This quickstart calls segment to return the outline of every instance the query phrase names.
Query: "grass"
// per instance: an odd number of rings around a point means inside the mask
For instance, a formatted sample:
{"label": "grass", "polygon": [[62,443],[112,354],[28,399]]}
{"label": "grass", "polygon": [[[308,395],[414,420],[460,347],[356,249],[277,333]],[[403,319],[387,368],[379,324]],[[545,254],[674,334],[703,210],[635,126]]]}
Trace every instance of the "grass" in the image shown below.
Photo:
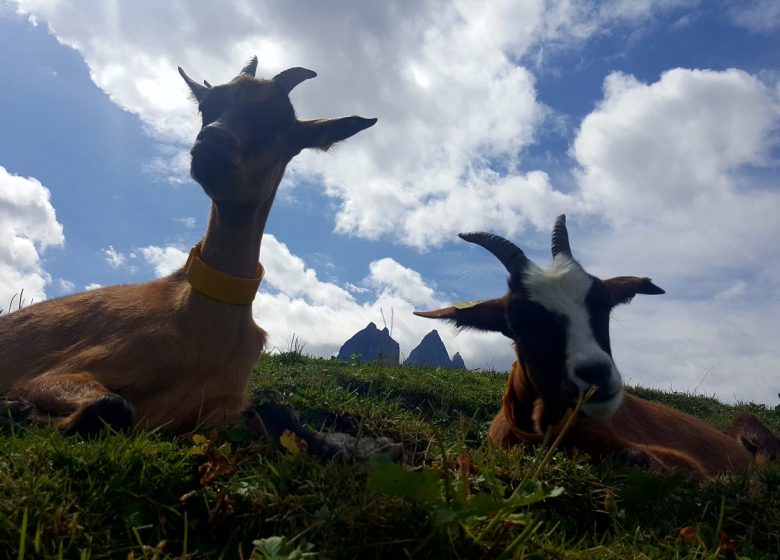
{"label": "grass", "polygon": [[[585,458],[521,449],[498,451],[485,443],[487,425],[500,404],[506,375],[309,359],[294,351],[263,357],[252,380],[253,399],[293,404],[309,427],[385,436],[403,443],[405,468],[377,460],[371,469],[321,461],[302,454],[281,453],[236,427],[220,434],[178,438],[156,434],[108,435],[96,441],[83,441],[42,428],[18,427],[0,432],[0,558],[534,558],[589,559],[658,558],[776,558],[780,547],[780,466],[700,484],[680,475],[661,475],[609,464],[594,465]],[[667,403],[724,428],[739,410],[750,409],[780,433],[780,412],[756,405],[731,407],[711,399],[636,388],[642,397]]]}

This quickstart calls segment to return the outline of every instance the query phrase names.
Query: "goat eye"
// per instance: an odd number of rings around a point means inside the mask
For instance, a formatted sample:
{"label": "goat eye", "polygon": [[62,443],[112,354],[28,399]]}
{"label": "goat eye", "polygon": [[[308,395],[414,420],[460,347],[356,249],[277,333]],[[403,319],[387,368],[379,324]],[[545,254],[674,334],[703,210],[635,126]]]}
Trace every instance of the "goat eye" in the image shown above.
{"label": "goat eye", "polygon": [[543,339],[549,337],[553,333],[558,331],[565,327],[565,318],[550,312],[545,309],[540,305],[533,302],[525,301],[518,301],[513,303],[509,321],[512,330],[523,338],[528,339]]}
{"label": "goat eye", "polygon": [[213,108],[204,105],[200,105],[199,109],[203,122],[204,126],[216,120],[216,114]]}

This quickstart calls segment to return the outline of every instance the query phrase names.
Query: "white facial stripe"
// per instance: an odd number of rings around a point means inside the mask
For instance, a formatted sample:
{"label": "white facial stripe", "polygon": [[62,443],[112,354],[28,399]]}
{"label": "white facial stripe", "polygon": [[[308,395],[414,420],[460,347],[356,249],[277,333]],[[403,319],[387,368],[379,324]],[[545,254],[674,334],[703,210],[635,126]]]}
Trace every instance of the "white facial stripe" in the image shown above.
{"label": "white facial stripe", "polygon": [[538,303],[552,312],[569,317],[578,313],[586,315],[585,306],[585,299],[591,287],[593,280],[574,262],[569,258],[559,254],[554,259],[551,267],[547,272],[531,262],[525,272],[524,285],[530,299]]}
{"label": "white facial stripe", "polygon": [[597,402],[588,402],[583,406],[583,410],[589,417],[596,418],[602,418],[612,416],[617,410],[622,403],[623,399],[623,394],[622,390],[616,392],[615,396],[607,401]]}
{"label": "white facial stripe", "polygon": [[[524,276],[524,284],[529,300],[536,302],[549,311],[567,318],[568,326],[566,341],[566,366],[569,379],[584,392],[590,387],[590,383],[578,377],[575,373],[578,367],[590,364],[602,364],[611,370],[609,386],[601,388],[607,391],[620,393],[621,379],[612,359],[597,343],[591,327],[589,315],[585,300],[594,280],[576,263],[566,256],[558,254],[553,260],[551,268],[546,271],[530,263]],[[586,406],[586,412],[590,413],[589,409],[593,409],[594,416],[602,416],[607,413],[612,413],[620,403],[620,396],[609,401]]]}

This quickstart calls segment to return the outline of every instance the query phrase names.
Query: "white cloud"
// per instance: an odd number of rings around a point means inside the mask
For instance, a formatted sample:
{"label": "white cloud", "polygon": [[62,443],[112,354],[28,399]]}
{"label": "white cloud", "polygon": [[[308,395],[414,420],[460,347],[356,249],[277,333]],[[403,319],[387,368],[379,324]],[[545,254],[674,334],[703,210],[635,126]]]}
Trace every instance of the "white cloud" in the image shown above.
{"label": "white cloud", "polygon": [[102,250],[105,259],[112,268],[118,268],[126,264],[126,257],[124,254],[117,251],[110,244],[108,247]]}
{"label": "white cloud", "polygon": [[293,298],[302,298],[314,305],[325,305],[340,307],[354,303],[354,299],[348,291],[334,284],[320,281],[314,269],[305,267],[303,260],[291,253],[286,245],[280,242],[272,235],[263,235],[260,257],[266,272],[263,283],[268,285]]}
{"label": "white cloud", "polygon": [[594,257],[648,270],[651,264],[656,273],[672,278],[684,289],[706,290],[699,297],[726,289],[732,281],[725,272],[738,275],[777,263],[780,256],[768,240],[780,236],[780,194],[777,183],[748,180],[743,169],[770,164],[767,150],[778,141],[773,137],[780,120],[780,106],[775,92],[754,77],[740,70],[710,71],[676,69],[664,73],[659,81],[649,85],[623,74],[611,74],[605,81],[604,101],[584,120],[571,151],[581,167],[578,177],[585,208],[601,215],[611,229],[603,236],[596,236],[587,249]]}
{"label": "white cloud", "polygon": [[631,311],[620,309],[613,321],[612,336],[615,359],[626,381],[630,383],[689,392],[698,387],[696,393],[731,401],[751,401],[777,405],[779,388],[777,366],[780,360],[774,334],[780,329],[780,304],[777,300],[746,303],[743,299],[715,303],[710,300],[698,301],[679,301],[663,296],[637,297]]}
{"label": "white cloud", "polygon": [[370,290],[364,287],[356,285],[350,282],[347,282],[344,287],[350,292],[356,294],[361,294],[368,293]]}
{"label": "white cloud", "polygon": [[87,285],[84,287],[85,291],[89,291],[103,287],[101,284],[97,283],[91,283]]}
{"label": "white cloud", "polygon": [[738,279],[729,287],[717,293],[713,297],[714,300],[732,300],[742,298],[747,295],[748,285],[744,280]]}
{"label": "white cloud", "polygon": [[419,273],[401,265],[391,258],[384,258],[377,261],[371,262],[369,266],[370,274],[366,281],[368,285],[372,286],[378,291],[391,297],[397,297],[419,306],[435,306],[439,305],[434,296],[434,290],[426,285]]}
{"label": "white cloud", "polygon": [[780,27],[780,3],[774,0],[756,0],[752,2],[742,2],[730,7],[728,14],[732,21],[737,25],[747,29],[755,33],[770,33]]}
{"label": "white cloud", "polygon": [[49,246],[63,246],[64,238],[62,226],[57,220],[55,211],[51,203],[49,190],[33,177],[26,178],[9,173],[4,167],[0,166],[0,308],[6,308],[13,295],[24,291],[25,299],[39,301],[46,298],[45,288],[51,281],[50,275],[45,271],[42,260],[42,254]]}
{"label": "white cloud", "polygon": [[185,264],[189,253],[180,249],[170,246],[166,247],[148,246],[138,250],[147,262],[154,267],[155,274],[159,277],[165,276],[170,274],[177,270]]}
{"label": "white cloud", "polygon": [[605,80],[604,99],[583,122],[571,152],[581,166],[578,177],[585,209],[603,218],[604,226],[583,237],[574,232],[589,221],[583,217],[571,226],[573,247],[592,272],[604,276],[631,274],[650,276],[667,291],[667,296],[641,297],[630,307],[640,306],[641,312],[620,310],[613,324],[613,345],[618,363],[626,377],[644,384],[692,391],[709,368],[714,368],[700,389],[727,399],[776,402],[774,380],[780,360],[780,350],[764,333],[780,332],[780,257],[773,240],[780,238],[780,190],[775,178],[763,181],[750,171],[772,163],[767,150],[775,144],[780,115],[777,93],[753,76],[739,70],[709,71],[674,69],[663,74],[658,82],[646,84],[624,74],[612,74]]}
{"label": "white cloud", "polygon": [[75,284],[72,282],[65,279],[59,278],[57,284],[59,289],[62,294],[67,294],[72,293],[75,289]]}
{"label": "white cloud", "polygon": [[81,52],[95,82],[119,105],[141,117],[154,135],[172,142],[148,168],[174,181],[186,177],[188,157],[183,147],[191,141],[199,125],[185,87],[174,68],[179,64],[199,80],[205,77],[214,84],[230,79],[250,53],[259,54],[261,74],[268,76],[288,66],[303,65],[319,71],[316,83],[304,84],[292,94],[302,119],[358,113],[379,118],[379,125],[349,140],[349,145],[326,154],[304,153],[293,164],[285,182],[286,188],[302,181],[321,180],[328,195],[337,200],[335,231],[375,239],[384,235],[420,249],[441,245],[464,227],[516,234],[529,225],[545,224],[569,199],[554,189],[543,172],[519,173],[514,169],[519,154],[530,144],[550,111],[537,99],[534,75],[520,62],[540,44],[575,45],[604,28],[603,22],[626,21],[634,23],[683,2],[612,2],[606,7],[592,3],[500,0],[486,4],[477,0],[413,2],[400,11],[391,3],[372,3],[299,7],[285,2],[247,2],[239,0],[195,8],[182,1],[111,3],[96,9],[56,0],[18,0],[19,10],[46,21],[59,40]]}
{"label": "white cloud", "polygon": [[175,220],[180,223],[186,228],[188,229],[192,229],[196,226],[196,221],[194,217],[186,217],[182,218],[176,218]]}

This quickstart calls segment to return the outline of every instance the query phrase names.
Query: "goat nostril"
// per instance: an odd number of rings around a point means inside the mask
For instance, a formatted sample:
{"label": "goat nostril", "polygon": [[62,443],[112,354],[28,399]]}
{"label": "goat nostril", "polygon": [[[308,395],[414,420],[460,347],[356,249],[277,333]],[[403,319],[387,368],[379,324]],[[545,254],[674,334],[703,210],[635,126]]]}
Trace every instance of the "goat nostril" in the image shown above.
{"label": "goat nostril", "polygon": [[196,138],[197,141],[207,141],[216,145],[220,145],[226,148],[234,149],[237,148],[238,144],[236,137],[231,131],[219,126],[210,125],[201,129]]}
{"label": "goat nostril", "polygon": [[587,383],[601,387],[603,387],[609,384],[612,373],[612,368],[607,364],[587,364],[576,368],[574,372],[575,376]]}

